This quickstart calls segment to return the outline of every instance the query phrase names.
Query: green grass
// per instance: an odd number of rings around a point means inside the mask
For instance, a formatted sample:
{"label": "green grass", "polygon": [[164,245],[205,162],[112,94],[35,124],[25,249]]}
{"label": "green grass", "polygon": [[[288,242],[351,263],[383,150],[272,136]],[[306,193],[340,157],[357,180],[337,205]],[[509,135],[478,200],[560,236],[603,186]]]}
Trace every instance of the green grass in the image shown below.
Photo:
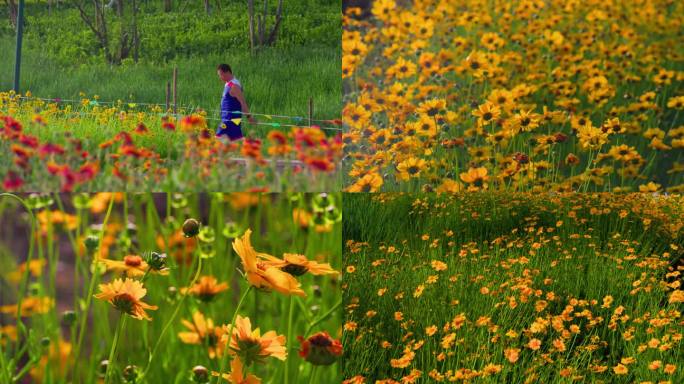
{"label": "green grass", "polygon": [[[253,327],[261,328],[262,334],[271,329],[287,337],[290,355],[285,363],[270,357],[264,364],[251,365],[249,372],[262,378],[263,383],[300,383],[310,379],[313,367],[296,353],[299,348],[296,336],[326,330],[335,338],[339,338],[340,326],[339,306],[341,301],[338,279],[334,277],[305,275],[298,277],[306,294],[304,298],[286,296],[279,293],[253,290],[246,294],[249,285],[242,275],[242,264],[230,245],[235,234],[227,231],[232,222],[241,234],[250,227],[253,231],[252,243],[256,250],[280,257],[286,252],[303,254],[320,262],[328,262],[338,271],[341,263],[341,222],[333,216],[327,221],[314,218],[310,225],[300,226],[293,221],[293,209],[310,211],[328,206],[339,212],[342,195],[336,194],[323,199],[316,195],[295,194],[233,195],[216,193],[199,195],[129,194],[111,205],[106,198],[99,211],[91,210],[95,195],[53,195],[36,198],[23,197],[36,217],[55,218],[62,209],[77,220],[76,226],[66,228],[58,223],[41,225],[42,241],[30,235],[30,217],[15,198],[0,196],[0,223],[7,229],[0,238],[0,264],[3,270],[0,305],[15,304],[30,296],[49,297],[57,302],[47,312],[17,320],[8,313],[0,314],[0,327],[18,325],[18,341],[12,341],[3,337],[0,346],[0,381],[4,383],[14,376],[20,382],[36,372],[28,373],[29,368],[41,369],[46,383],[66,383],[63,369],[67,365],[74,382],[96,382],[101,362],[109,356],[119,315],[113,306],[95,298],[89,303],[89,288],[98,293],[98,283],[112,281],[116,276],[111,272],[102,275],[90,273],[94,255],[79,251],[87,234],[111,241],[108,257],[117,261],[130,254],[144,255],[165,250],[158,243],[180,231],[184,219],[197,218],[202,224],[198,247],[186,250],[188,264],[182,262],[183,246],[168,252],[169,276],[151,274],[143,278],[147,293],[143,301],[160,308],[147,311],[153,321],[138,320],[128,317],[119,340],[109,383],[122,383],[121,370],[128,365],[136,365],[139,373],[148,370],[144,383],[189,383],[193,366],[202,365],[216,372],[221,365],[219,360],[208,358],[206,346],[182,344],[177,333],[186,330],[180,319],[190,320],[193,311],[199,310],[218,324],[230,324],[240,298],[245,297],[238,314],[250,317]],[[178,291],[192,280],[195,273],[215,276],[219,282],[227,282],[230,288],[204,303],[191,296],[184,300]],[[74,365],[56,356],[47,366],[39,361],[59,342],[70,343],[75,350],[80,335],[84,338],[80,358]],[[19,274],[19,281],[8,280],[10,271],[26,259],[46,262],[41,275]],[[325,383],[339,379],[339,365],[317,368],[317,376],[310,382]],[[118,230],[109,237],[92,226],[99,224],[125,224],[126,217],[131,223],[127,230]],[[313,222],[330,224],[329,232],[314,231]],[[64,321],[64,310],[76,311],[75,322]],[[157,342],[159,346],[149,367],[148,362]],[[175,250],[179,250],[179,260],[174,256]],[[91,319],[83,324],[84,316]],[[252,204],[239,204],[251,200]]]}
{"label": "green grass", "polygon": [[[544,195],[483,193],[472,196],[450,195],[348,194],[344,202],[345,221],[343,232],[347,270],[343,300],[347,310],[345,320],[350,327],[343,339],[346,348],[344,377],[364,376],[368,382],[384,379],[401,380],[417,370],[423,374],[415,383],[443,381],[467,369],[477,372],[471,382],[535,382],[568,383],[576,376],[580,381],[622,383],[668,380],[679,383],[684,377],[681,367],[682,353],[680,303],[667,301],[676,287],[676,268],[682,269],[682,198],[645,195]],[[400,359],[407,347],[416,354],[404,368],[392,367],[390,359]],[[504,350],[519,348],[519,359],[513,364],[506,359]],[[628,373],[616,376],[613,368],[627,358]],[[550,322],[541,331],[531,327],[539,319]],[[538,351],[526,347],[533,338],[542,342]],[[431,264],[436,260],[446,263],[446,269],[438,272]],[[662,361],[662,367],[651,371],[647,366],[654,360]],[[444,347],[441,342],[453,332],[454,344]],[[663,372],[667,363],[677,366],[673,375]],[[654,339],[667,348],[643,347]],[[563,339],[564,352],[553,346],[553,341]],[[669,321],[660,326],[648,321],[657,318]],[[465,316],[463,324],[454,329],[458,315]],[[425,332],[430,325],[437,327],[433,337]],[[604,298],[611,295],[613,302],[604,307]],[[603,373],[592,371],[592,367],[606,367]],[[569,369],[569,377],[561,376],[562,369]],[[579,327],[576,333],[568,332],[574,324]],[[395,311],[404,315],[400,321],[395,318]],[[349,245],[349,240],[368,244]],[[421,294],[416,294],[418,286],[425,287]],[[566,319],[560,320],[570,304]],[[518,334],[506,335],[511,329]]]}
{"label": "green grass", "polygon": [[[40,51],[34,48],[38,45],[27,38],[22,64],[21,91],[31,91],[34,96],[46,98],[79,99],[79,93],[83,92],[90,96],[98,95],[102,101],[117,101],[165,104],[166,81],[171,81],[174,66],[178,66],[178,106],[199,107],[212,112],[211,116],[220,116],[214,111],[219,109],[223,86],[215,71],[217,63],[226,62],[231,65],[236,76],[243,83],[246,100],[252,112],[278,115],[307,116],[309,99],[314,99],[314,119],[328,119],[339,118],[341,107],[341,54],[339,50],[322,47],[315,48],[301,47],[286,49],[270,49],[252,57],[248,50],[240,50],[224,54],[211,53],[200,57],[182,58],[164,64],[146,63],[132,63],[119,66],[112,66],[102,63],[78,66],[61,66],[44,57]],[[10,90],[13,84],[14,55],[6,55],[0,62],[0,90]],[[15,41],[4,37],[0,42],[0,51],[14,52]]]}

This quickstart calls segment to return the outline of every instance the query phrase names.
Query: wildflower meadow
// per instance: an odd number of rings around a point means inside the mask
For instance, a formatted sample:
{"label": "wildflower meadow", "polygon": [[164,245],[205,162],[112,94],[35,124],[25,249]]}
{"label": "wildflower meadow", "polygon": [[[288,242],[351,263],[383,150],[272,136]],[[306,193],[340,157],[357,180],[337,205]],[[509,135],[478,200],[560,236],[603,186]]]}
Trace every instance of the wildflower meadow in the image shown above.
{"label": "wildflower meadow", "polygon": [[322,192],[339,190],[340,182],[339,163],[342,156],[341,128],[339,121],[319,122],[310,126],[302,120],[298,123],[269,116],[259,116],[255,131],[246,130],[246,138],[233,142],[215,137],[215,126],[220,123],[203,110],[181,110],[176,114],[159,106],[148,106],[131,103],[101,104],[96,97],[83,97],[77,105],[60,103],[58,99],[49,101],[26,99],[10,92],[0,94],[0,177],[5,191],[42,191],[67,192],[102,191],[163,191],[167,192],[198,191],[278,191]]}
{"label": "wildflower meadow", "polygon": [[344,200],[344,269],[343,300],[345,315],[343,343],[345,347],[344,384],[461,382],[471,383],[683,383],[683,320],[684,204],[682,197],[644,194],[551,194],[487,192],[472,194],[347,194]]}
{"label": "wildflower meadow", "polygon": [[684,188],[684,47],[681,43],[684,3],[675,1],[463,1],[425,0],[411,2],[375,0],[366,8],[347,6],[343,22],[342,67],[344,94],[343,120],[351,129],[345,136],[345,189],[350,192],[396,191],[453,192],[491,189],[511,191],[658,191],[681,192]]}
{"label": "wildflower meadow", "polygon": [[341,257],[341,194],[172,194],[128,193],[12,195],[0,194],[0,265],[0,383],[227,383],[239,384],[278,383],[328,383],[341,381],[338,361],[342,354],[340,273]]}

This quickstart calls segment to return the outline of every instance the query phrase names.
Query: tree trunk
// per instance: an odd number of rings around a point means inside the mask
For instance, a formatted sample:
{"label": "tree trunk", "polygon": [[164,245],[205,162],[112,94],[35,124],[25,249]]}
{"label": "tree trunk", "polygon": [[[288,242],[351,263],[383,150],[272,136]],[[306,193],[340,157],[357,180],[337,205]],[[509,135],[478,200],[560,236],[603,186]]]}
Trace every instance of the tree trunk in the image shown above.
{"label": "tree trunk", "polygon": [[254,53],[255,46],[254,13],[254,0],[248,0],[249,25],[249,29],[250,47],[252,54]]}
{"label": "tree trunk", "polygon": [[208,16],[210,13],[210,7],[209,0],[204,0],[204,4],[205,10]]}
{"label": "tree trunk", "polygon": [[17,24],[17,14],[18,10],[16,5],[15,0],[5,0],[6,3],[8,7],[9,12],[9,16],[10,22],[13,28],[16,28]]}
{"label": "tree trunk", "polygon": [[277,7],[276,15],[276,19],[266,44],[270,45],[274,44],[277,38],[277,34],[282,18],[282,10],[283,0],[279,0],[278,9]]}
{"label": "tree trunk", "polygon": [[164,0],[164,12],[170,12],[172,8],[172,5],[171,0]]}

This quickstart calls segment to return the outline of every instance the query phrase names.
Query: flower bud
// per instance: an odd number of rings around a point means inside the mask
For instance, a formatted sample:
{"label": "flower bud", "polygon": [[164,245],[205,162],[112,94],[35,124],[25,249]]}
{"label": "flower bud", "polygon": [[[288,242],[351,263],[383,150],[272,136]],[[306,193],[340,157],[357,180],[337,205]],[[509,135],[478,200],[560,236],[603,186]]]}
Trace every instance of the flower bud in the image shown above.
{"label": "flower bud", "polygon": [[195,219],[192,218],[188,219],[183,223],[182,228],[184,235],[189,238],[197,236],[200,230],[200,223]]}
{"label": "flower bud", "polygon": [[75,312],[71,310],[67,310],[62,313],[62,322],[65,327],[69,327],[74,324],[77,318],[77,316]]}
{"label": "flower bud", "polygon": [[156,271],[160,271],[166,268],[166,264],[167,258],[166,254],[162,253],[152,252],[151,253],[148,258],[147,262],[151,269]]}
{"label": "flower bud", "polygon": [[92,253],[96,250],[99,245],[99,239],[98,237],[94,235],[90,235],[84,240],[84,244],[88,252],[88,253]]}
{"label": "flower bud", "polygon": [[205,383],[209,382],[209,373],[208,369],[203,366],[199,365],[195,366],[192,370],[192,380],[197,383]]}
{"label": "flower bud", "polygon": [[129,365],[124,368],[123,372],[123,376],[126,382],[129,383],[135,383],[138,377],[138,371],[136,366],[134,365]]}

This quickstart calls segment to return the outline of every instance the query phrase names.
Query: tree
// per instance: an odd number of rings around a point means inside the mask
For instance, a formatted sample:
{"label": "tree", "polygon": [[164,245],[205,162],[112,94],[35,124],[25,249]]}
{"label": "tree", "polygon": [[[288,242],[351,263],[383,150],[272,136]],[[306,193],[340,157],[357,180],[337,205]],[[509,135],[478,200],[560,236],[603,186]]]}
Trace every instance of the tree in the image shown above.
{"label": "tree", "polygon": [[267,33],[268,0],[263,0],[263,10],[261,14],[255,15],[254,0],[248,0],[249,25],[250,35],[250,46],[253,53],[257,47],[266,46],[270,46],[274,44],[277,38],[277,34],[282,18],[282,8],[283,0],[279,0],[274,22],[269,32]]}
{"label": "tree", "polygon": [[9,12],[8,12],[11,25],[15,28],[16,28],[17,18],[17,6],[15,2],[15,0],[5,0],[6,5],[7,4]]}
{"label": "tree", "polygon": [[[122,60],[128,58],[133,50],[134,61],[137,61],[139,54],[139,35],[137,25],[137,7],[136,0],[132,0],[132,22],[128,22],[124,17],[124,0],[115,0],[110,2],[109,5],[105,5],[103,0],[91,0],[94,8],[94,14],[92,15],[87,11],[86,0],[79,0],[76,4],[80,14],[81,18],[89,29],[94,33],[108,63],[113,64],[120,64]],[[116,4],[116,11],[119,16],[120,32],[116,50],[110,46],[110,29],[106,15],[106,11],[110,6],[112,7]]]}

